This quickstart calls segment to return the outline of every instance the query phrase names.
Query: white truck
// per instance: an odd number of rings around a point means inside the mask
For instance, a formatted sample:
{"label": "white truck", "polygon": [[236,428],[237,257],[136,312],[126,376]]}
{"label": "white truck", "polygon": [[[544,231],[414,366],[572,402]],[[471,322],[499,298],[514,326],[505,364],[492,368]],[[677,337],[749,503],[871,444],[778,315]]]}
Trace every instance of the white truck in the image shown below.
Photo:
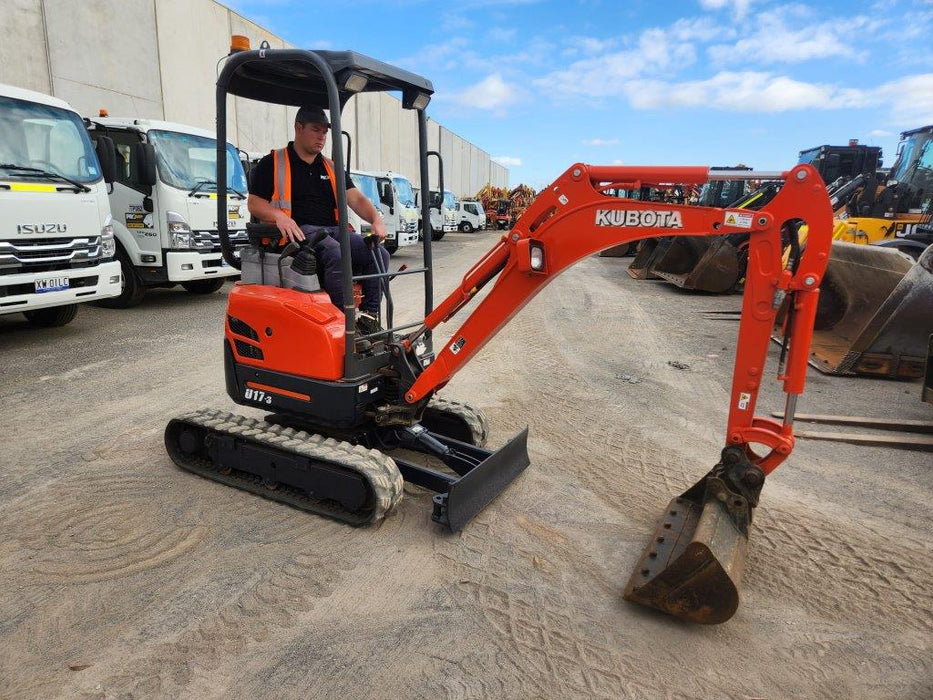
{"label": "white truck", "polygon": [[443,200],[438,190],[431,190],[430,209],[432,233],[432,240],[436,241],[442,239],[445,233],[457,231],[456,218],[456,211],[457,197],[449,190],[444,190]]}
{"label": "white truck", "polygon": [[458,230],[469,233],[486,228],[486,214],[480,202],[475,200],[464,200],[457,202],[455,211]]}
{"label": "white truck", "polygon": [[115,246],[106,181],[113,178],[113,143],[100,143],[101,158],[95,151],[80,116],[63,100],[35,92],[0,84],[0,315],[22,312],[32,324],[46,327],[63,326],[75,318],[78,303],[116,296],[121,290],[120,264],[114,260]]}
{"label": "white truck", "polygon": [[[374,175],[363,172],[350,170],[350,177],[356,188],[366,196],[378,211],[382,212],[377,179]],[[396,253],[398,246],[397,218],[383,216],[387,234],[384,245],[390,254]],[[348,219],[354,230],[364,236],[371,232],[371,224],[362,220],[352,209],[348,207]]]}
{"label": "white truck", "polygon": [[[387,229],[386,248],[392,253],[399,248],[417,243],[419,239],[418,230],[418,211],[412,186],[409,180],[401,174],[390,171],[365,172],[376,179],[379,206]],[[390,231],[395,231],[396,236],[394,244],[388,240]]]}
{"label": "white truck", "polygon": [[[217,221],[216,182],[216,139],[212,132],[187,125],[147,119],[96,117],[88,121],[92,138],[105,136],[113,140],[116,152],[116,177],[110,197],[117,247],[116,256],[121,265],[124,282],[120,296],[101,304],[121,308],[133,307],[141,301],[147,288],[180,285],[193,294],[208,294],[220,289],[225,279],[239,273],[222,259]],[[247,183],[239,152],[228,142],[227,147],[228,196],[227,223],[234,246],[241,247],[247,243],[245,227],[249,217],[246,203]]]}

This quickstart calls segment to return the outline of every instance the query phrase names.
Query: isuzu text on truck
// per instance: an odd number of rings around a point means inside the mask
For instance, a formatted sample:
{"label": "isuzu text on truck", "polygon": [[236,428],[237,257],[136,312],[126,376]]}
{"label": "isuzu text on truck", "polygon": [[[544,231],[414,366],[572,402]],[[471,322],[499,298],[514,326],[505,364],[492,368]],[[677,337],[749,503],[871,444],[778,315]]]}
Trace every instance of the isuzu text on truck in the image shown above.
{"label": "isuzu text on truck", "polygon": [[107,167],[108,180],[113,172],[113,145],[107,141],[100,142],[101,159],[95,151],[80,116],[62,100],[12,86],[0,85],[0,315],[22,312],[34,326],[61,326],[73,320],[77,312],[77,303],[113,297],[121,292],[120,264],[114,261],[115,244],[102,160]]}
{"label": "isuzu text on truck", "polygon": [[[92,137],[106,136],[114,141],[116,152],[116,178],[110,197],[117,247],[116,255],[121,265],[124,281],[121,295],[104,304],[123,309],[138,304],[148,287],[171,287],[179,283],[190,293],[205,294],[218,290],[226,279],[239,273],[222,260],[217,221],[215,169],[216,163],[216,141],[213,133],[191,126],[155,120],[95,117],[89,126]],[[227,225],[236,246],[247,243],[245,227],[249,217],[246,204],[247,181],[237,148],[227,143]]]}

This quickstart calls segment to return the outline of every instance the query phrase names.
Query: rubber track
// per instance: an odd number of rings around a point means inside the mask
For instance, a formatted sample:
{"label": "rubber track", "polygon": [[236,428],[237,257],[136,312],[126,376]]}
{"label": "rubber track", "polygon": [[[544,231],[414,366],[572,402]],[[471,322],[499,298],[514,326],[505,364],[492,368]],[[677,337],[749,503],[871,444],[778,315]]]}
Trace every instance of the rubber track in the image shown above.
{"label": "rubber track", "polygon": [[403,494],[403,479],[393,460],[377,450],[317,435],[214,409],[204,409],[179,416],[175,420],[189,423],[217,434],[231,435],[242,440],[322,461],[358,474],[368,482],[373,494],[371,510],[363,512],[351,512],[331,501],[323,501],[310,498],[301,490],[283,485],[273,490],[264,485],[260,477],[236,470],[224,475],[218,471],[210,460],[201,458],[182,463],[173,454],[173,459],[179,466],[200,476],[232,486],[299,509],[354,525],[364,525],[378,521],[399,503]]}
{"label": "rubber track", "polygon": [[480,447],[485,447],[488,434],[488,420],[483,412],[469,404],[440,397],[435,395],[428,404],[428,408],[456,416],[465,421],[473,436],[473,445]]}

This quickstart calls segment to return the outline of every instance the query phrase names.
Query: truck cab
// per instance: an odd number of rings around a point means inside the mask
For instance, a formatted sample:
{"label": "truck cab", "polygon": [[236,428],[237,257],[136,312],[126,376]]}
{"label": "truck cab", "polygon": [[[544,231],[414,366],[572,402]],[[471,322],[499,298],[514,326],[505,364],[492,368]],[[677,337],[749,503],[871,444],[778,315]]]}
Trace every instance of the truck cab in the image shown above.
{"label": "truck cab", "polygon": [[[77,303],[114,297],[121,291],[120,263],[114,261],[115,243],[104,171],[80,116],[65,102],[44,94],[0,84],[0,315],[22,312],[32,324],[47,327],[64,325],[76,317]],[[107,152],[110,163],[107,172],[113,171],[112,143]]]}
{"label": "truck cab", "polygon": [[482,207],[481,203],[475,200],[465,200],[456,202],[455,213],[455,219],[458,230],[469,233],[478,230],[483,230],[486,226],[486,214]]}
{"label": "truck cab", "polygon": [[376,180],[379,198],[379,208],[382,214],[388,232],[395,231],[396,235],[395,244],[395,249],[414,244],[418,242],[418,213],[414,191],[410,182],[404,175],[391,171],[372,171],[365,174],[373,176]]}
{"label": "truck cab", "polygon": [[457,215],[456,211],[457,199],[451,191],[445,189],[442,198],[440,191],[431,190],[430,209],[433,240],[439,240],[445,233],[457,230]]}
{"label": "truck cab", "polygon": [[[118,258],[122,267],[124,282],[122,294],[107,304],[121,309],[140,303],[147,288],[181,285],[190,292],[201,294],[214,292],[222,286],[224,279],[239,274],[222,259],[217,221],[215,169],[216,141],[214,133],[194,127],[165,121],[104,117],[89,120],[91,137],[105,136],[113,140],[116,152],[116,179],[110,196]],[[245,226],[249,218],[246,202],[248,186],[239,151],[231,144],[227,144],[228,201],[227,222],[235,247],[247,244]]]}
{"label": "truck cab", "polygon": [[[380,202],[377,179],[374,175],[359,171],[350,171],[350,177],[355,187],[373,204],[377,211],[382,212],[386,229],[386,239],[384,245],[391,255],[397,251],[398,247],[397,217],[386,217]],[[348,220],[353,229],[365,237],[371,232],[372,228],[371,224],[362,220],[352,209],[348,207]]]}

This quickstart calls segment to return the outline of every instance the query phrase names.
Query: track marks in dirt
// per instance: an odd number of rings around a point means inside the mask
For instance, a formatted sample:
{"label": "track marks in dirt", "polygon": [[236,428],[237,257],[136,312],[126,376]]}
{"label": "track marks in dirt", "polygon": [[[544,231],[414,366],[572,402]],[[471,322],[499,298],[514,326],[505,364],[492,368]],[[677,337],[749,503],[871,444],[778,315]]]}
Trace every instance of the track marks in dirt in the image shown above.
{"label": "track marks in dirt", "polygon": [[[98,470],[73,478],[62,478],[50,484],[27,503],[21,502],[10,508],[0,525],[9,535],[9,541],[20,549],[18,556],[22,565],[28,569],[42,582],[74,585],[118,578],[163,565],[194,550],[204,537],[205,528],[198,525],[184,525],[174,522],[169,511],[156,495],[165,486],[157,474],[141,475],[126,475],[107,470],[104,463],[96,463]],[[50,511],[59,514],[54,518],[49,518]]]}
{"label": "track marks in dirt", "polygon": [[295,626],[301,615],[312,609],[318,600],[333,594],[344,577],[355,567],[360,543],[354,536],[358,532],[344,525],[319,521],[317,551],[298,553],[288,557],[265,562],[251,582],[241,589],[229,592],[229,597],[221,601],[173,637],[142,648],[135,655],[101,671],[81,686],[83,697],[108,697],[129,692],[141,697],[176,696],[182,692],[191,697],[204,697],[217,693],[217,678],[212,673],[231,658],[244,654],[247,646],[269,642]]}

